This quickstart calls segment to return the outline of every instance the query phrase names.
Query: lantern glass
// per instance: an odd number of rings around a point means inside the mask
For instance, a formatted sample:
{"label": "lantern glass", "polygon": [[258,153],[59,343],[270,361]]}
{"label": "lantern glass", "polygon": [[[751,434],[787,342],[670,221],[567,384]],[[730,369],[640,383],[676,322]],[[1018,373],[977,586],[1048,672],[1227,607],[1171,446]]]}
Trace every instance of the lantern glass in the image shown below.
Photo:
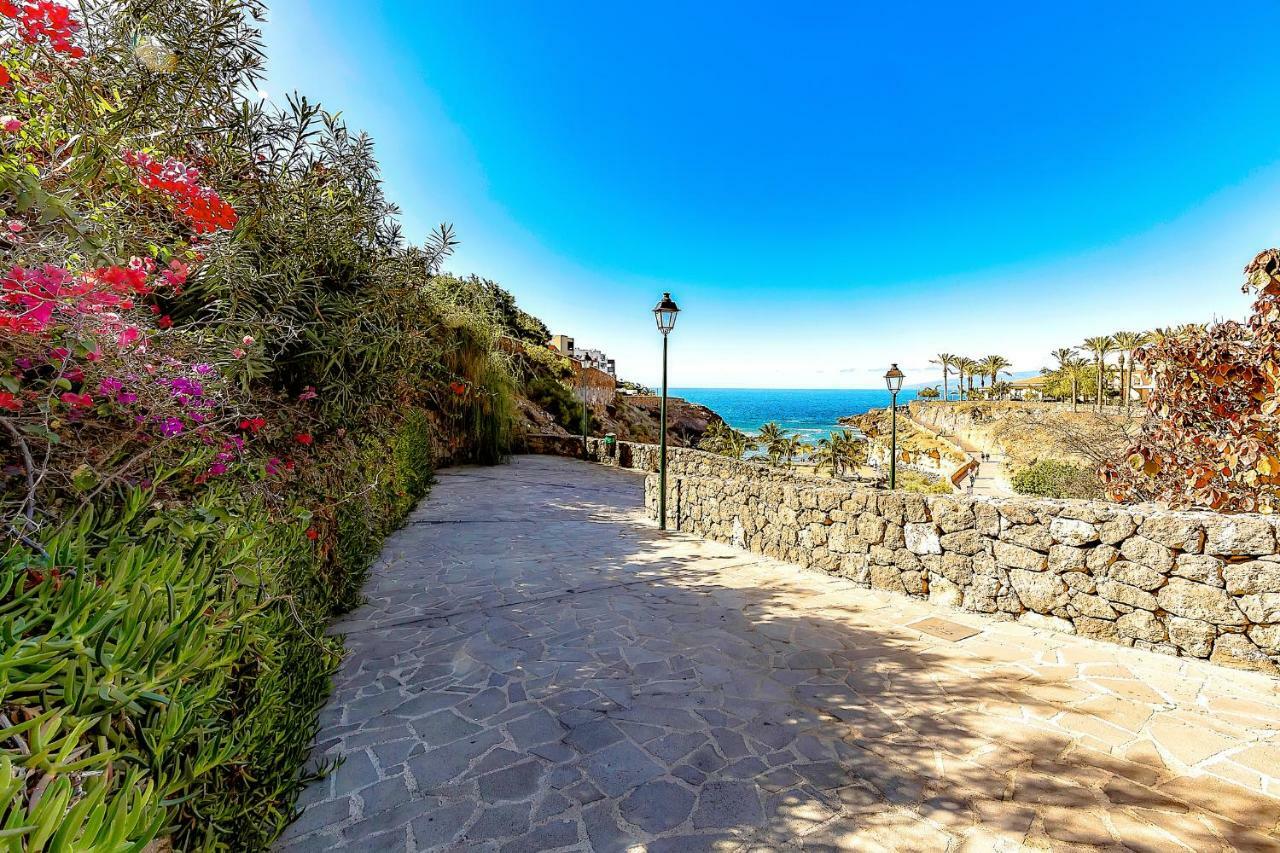
{"label": "lantern glass", "polygon": [[901,390],[904,378],[904,374],[898,367],[895,362],[885,375],[886,386],[890,392],[896,394]]}
{"label": "lantern glass", "polygon": [[676,304],[671,298],[670,293],[664,293],[663,299],[654,307],[653,311],[658,329],[663,336],[667,336],[674,326],[679,309]]}

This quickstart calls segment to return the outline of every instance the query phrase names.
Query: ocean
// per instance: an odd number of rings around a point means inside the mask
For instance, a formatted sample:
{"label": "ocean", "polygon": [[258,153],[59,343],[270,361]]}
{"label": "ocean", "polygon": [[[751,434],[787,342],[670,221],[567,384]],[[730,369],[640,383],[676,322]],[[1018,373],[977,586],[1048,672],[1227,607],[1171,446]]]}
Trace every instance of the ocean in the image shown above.
{"label": "ocean", "polygon": [[[749,433],[756,433],[765,422],[775,421],[783,428],[797,434],[807,442],[812,442],[842,428],[837,422],[840,417],[865,413],[871,409],[888,407],[891,399],[888,390],[864,389],[740,389],[718,388],[672,388],[670,394],[708,407],[720,415],[731,427]],[[914,398],[917,390],[904,389],[897,397],[900,405]]]}

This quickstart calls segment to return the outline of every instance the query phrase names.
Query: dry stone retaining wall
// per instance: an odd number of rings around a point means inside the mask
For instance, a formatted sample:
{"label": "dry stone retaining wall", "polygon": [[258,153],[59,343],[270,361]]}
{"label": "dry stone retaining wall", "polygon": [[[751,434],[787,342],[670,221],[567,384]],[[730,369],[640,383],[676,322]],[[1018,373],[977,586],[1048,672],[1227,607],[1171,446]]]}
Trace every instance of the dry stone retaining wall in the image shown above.
{"label": "dry stone retaining wall", "polygon": [[[669,448],[668,514],[673,527],[776,558],[841,575],[861,585],[926,599],[948,606],[1165,653],[1208,659],[1226,665],[1280,674],[1280,521],[1267,516],[1167,511],[1154,506],[1050,499],[937,496],[869,490],[686,448]],[[610,453],[603,440],[588,440],[586,459],[653,472],[657,466],[657,447],[619,441]],[[650,516],[656,517],[657,475],[648,475],[645,491]]]}

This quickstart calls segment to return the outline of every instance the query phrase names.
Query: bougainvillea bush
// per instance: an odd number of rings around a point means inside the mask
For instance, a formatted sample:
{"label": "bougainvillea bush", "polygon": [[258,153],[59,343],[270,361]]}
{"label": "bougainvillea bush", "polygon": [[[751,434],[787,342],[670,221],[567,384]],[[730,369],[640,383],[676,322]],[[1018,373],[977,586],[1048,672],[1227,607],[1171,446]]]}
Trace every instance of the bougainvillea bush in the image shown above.
{"label": "bougainvillea bush", "polygon": [[1178,508],[1201,507],[1227,512],[1275,512],[1280,510],[1280,362],[1280,249],[1261,252],[1245,269],[1245,289],[1257,294],[1247,322],[1226,321],[1207,326],[1192,326],[1161,332],[1153,343],[1135,352],[1135,362],[1152,377],[1154,387],[1138,436],[1125,461],[1109,465],[1102,470],[1110,495],[1119,500],[1155,500]]}
{"label": "bougainvillea bush", "polygon": [[157,838],[176,849],[264,849],[291,817],[308,745],[341,645],[323,632],[330,615],[357,602],[364,568],[427,487],[437,456],[497,462],[507,449],[513,381],[501,334],[537,334],[541,328],[492,283],[440,274],[455,238],[445,225],[415,247],[405,243],[379,180],[371,140],[300,96],[278,109],[254,97],[263,60],[256,24],[266,10],[255,0],[58,3],[0,1],[0,527],[0,837],[14,849],[139,850]]}

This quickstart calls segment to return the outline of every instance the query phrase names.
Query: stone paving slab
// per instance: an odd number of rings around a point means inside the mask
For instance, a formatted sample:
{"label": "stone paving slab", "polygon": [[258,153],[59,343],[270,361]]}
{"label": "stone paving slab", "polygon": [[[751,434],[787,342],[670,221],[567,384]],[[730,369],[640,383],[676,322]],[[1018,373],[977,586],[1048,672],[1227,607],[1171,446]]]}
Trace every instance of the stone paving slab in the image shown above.
{"label": "stone paving slab", "polygon": [[[304,792],[302,814],[281,840],[280,850],[677,851],[714,850],[1280,850],[1280,681],[961,613],[884,593],[682,534],[660,534],[642,516],[642,482],[635,474],[554,457],[519,457],[509,466],[447,470],[406,527],[390,538],[366,588],[368,603],[334,627],[347,635],[347,653],[317,739],[315,760],[344,759],[336,771]],[[979,631],[955,642],[908,626],[931,617]]]}

